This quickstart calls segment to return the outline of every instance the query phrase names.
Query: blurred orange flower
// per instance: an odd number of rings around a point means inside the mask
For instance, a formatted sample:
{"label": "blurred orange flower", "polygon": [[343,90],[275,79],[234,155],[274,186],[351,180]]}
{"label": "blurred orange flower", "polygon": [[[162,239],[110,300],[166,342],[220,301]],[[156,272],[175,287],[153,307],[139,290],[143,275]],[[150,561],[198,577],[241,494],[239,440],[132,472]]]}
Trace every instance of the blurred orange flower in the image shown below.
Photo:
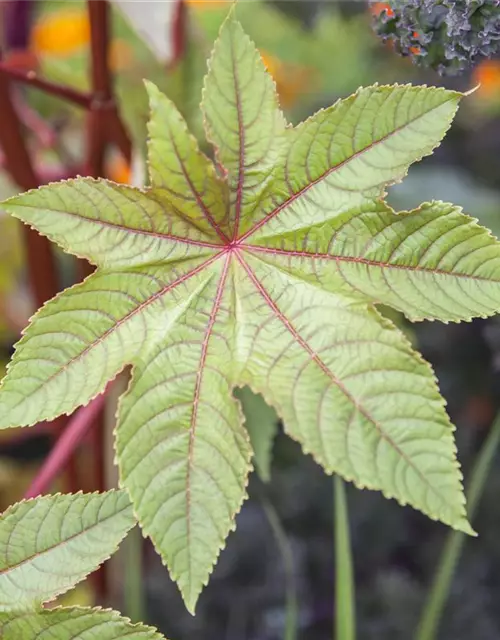
{"label": "blurred orange flower", "polygon": [[217,9],[222,7],[227,6],[233,1],[231,0],[184,0],[186,4],[194,8],[199,9]]}
{"label": "blurred orange flower", "polygon": [[500,60],[484,60],[474,69],[473,76],[474,83],[480,85],[478,89],[478,96],[486,98],[490,98],[496,95],[500,97]]}
{"label": "blurred orange flower", "polygon": [[106,172],[108,178],[115,182],[125,184],[130,184],[131,178],[131,168],[121,155],[117,154],[112,156],[107,163]]}
{"label": "blurred orange flower", "polygon": [[388,3],[382,2],[375,2],[370,5],[370,9],[372,13],[376,16],[380,15],[384,9],[389,17],[394,17],[394,11]]}
{"label": "blurred orange flower", "polygon": [[282,108],[288,108],[294,105],[302,94],[311,88],[314,71],[308,67],[294,64],[286,63],[266,52],[261,52],[262,60],[266,68],[275,81]]}
{"label": "blurred orange flower", "polygon": [[114,71],[122,71],[130,67],[133,62],[133,51],[130,45],[124,39],[115,39],[110,43],[109,58],[109,62],[110,68]]}
{"label": "blurred orange flower", "polygon": [[[35,25],[32,31],[30,47],[33,55],[50,55],[60,57],[67,57],[77,53],[82,49],[89,46],[90,40],[90,26],[87,11],[83,9],[63,9],[42,17]],[[115,39],[110,43],[109,62],[112,71],[120,71],[131,66],[133,59],[133,51],[129,44],[123,39]]]}
{"label": "blurred orange flower", "polygon": [[41,55],[69,56],[88,44],[90,39],[90,26],[86,9],[71,9],[63,9],[43,16],[37,21],[32,30],[31,35],[30,49],[36,54]]}

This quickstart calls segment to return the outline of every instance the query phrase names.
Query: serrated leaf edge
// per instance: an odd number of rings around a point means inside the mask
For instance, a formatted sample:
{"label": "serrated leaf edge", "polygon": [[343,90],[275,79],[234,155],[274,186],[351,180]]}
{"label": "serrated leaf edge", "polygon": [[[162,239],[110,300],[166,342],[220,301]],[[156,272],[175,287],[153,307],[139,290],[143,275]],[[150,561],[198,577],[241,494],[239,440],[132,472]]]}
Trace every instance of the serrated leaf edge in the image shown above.
{"label": "serrated leaf edge", "polygon": [[[247,472],[243,486],[244,492],[239,506],[231,516],[232,524],[225,539],[222,541],[220,546],[215,550],[215,554],[212,566],[205,580],[202,581],[200,590],[194,602],[189,602],[181,591],[182,598],[189,613],[194,616],[197,601],[204,587],[208,585],[210,578],[217,563],[221,552],[226,548],[228,536],[236,530],[236,517],[240,513],[244,503],[249,498],[247,489],[250,475],[254,469],[252,461],[252,449],[249,436],[247,431],[244,427],[245,420],[241,404],[233,395],[232,397],[237,404],[243,436],[247,441],[249,451],[249,455],[247,461]],[[119,468],[119,487],[127,492],[132,505],[133,512],[144,538],[150,538],[150,534],[143,527],[133,501],[131,494],[128,489],[123,483],[121,477],[121,466],[117,449],[117,431],[119,427],[118,417],[119,417],[121,405],[125,396],[130,390],[132,382],[132,374],[128,382],[126,391],[121,394],[118,403],[117,409],[115,415],[115,425],[113,432],[114,464]],[[168,564],[167,558],[156,547],[153,542],[153,545],[159,556],[163,566],[165,566],[170,577],[178,586],[181,575],[172,571]]]}
{"label": "serrated leaf edge", "polygon": [[[121,489],[111,489],[104,492],[95,491],[88,493],[81,490],[75,493],[66,494],[59,492],[21,500],[8,507],[5,511],[0,514],[0,525],[5,518],[15,514],[15,512],[21,505],[37,502],[49,502],[53,499],[69,496],[85,496],[94,497],[121,493],[128,498],[130,504],[106,519],[107,520],[121,513],[131,506],[130,497],[127,492]],[[116,545],[113,551],[102,560],[95,569],[89,571],[72,585],[56,591],[50,598],[42,600],[39,604],[46,604],[54,601],[61,595],[68,592],[84,580],[89,575],[95,571],[114,555],[130,529],[138,522],[135,514],[132,509],[135,522],[132,523],[125,534]],[[37,610],[36,605],[33,607],[11,608],[3,612],[4,613],[21,611],[32,612]],[[74,538],[99,525],[100,522],[90,528],[78,533]],[[16,566],[20,566],[28,561],[26,560]],[[7,570],[0,570],[1,575]],[[51,551],[50,549],[42,553],[47,553]],[[60,543],[64,544],[67,540]]]}
{"label": "serrated leaf edge", "polygon": [[[233,3],[226,17],[223,21],[219,29],[218,35],[214,42],[207,60],[207,71],[203,79],[202,94],[200,105],[202,116],[202,121],[206,139],[213,149],[216,162],[222,172],[225,180],[227,177],[227,172],[219,157],[219,148],[210,134],[210,124],[206,116],[206,111],[204,108],[208,78],[212,69],[212,60],[215,52],[221,41],[223,31],[231,22],[236,23],[241,28],[242,36],[255,50],[259,57],[255,56],[254,64],[257,66],[259,63],[264,64],[260,52],[255,43],[242,28],[241,24],[236,17],[236,8],[237,0],[233,0]],[[264,69],[266,74],[272,82],[276,104],[276,108],[282,118],[285,128],[293,128],[293,125],[288,123],[281,108],[279,95],[276,82],[274,78],[264,65]]]}
{"label": "serrated leaf edge", "polygon": [[[444,130],[442,139],[434,145],[427,146],[422,153],[414,159],[400,177],[392,180],[385,181],[379,185],[381,190],[380,195],[367,199],[376,202],[381,202],[386,204],[385,200],[388,194],[388,188],[402,182],[408,174],[411,165],[419,162],[424,158],[430,156],[441,144],[452,124],[454,116],[458,110],[459,102],[465,94],[440,87],[429,87],[425,85],[400,84],[396,83],[391,85],[381,85],[376,83],[365,87],[360,87],[352,94],[345,98],[340,98],[332,105],[320,109],[306,119],[288,130],[298,131],[320,114],[334,109],[340,104],[352,101],[363,92],[375,89],[386,90],[392,90],[396,88],[418,89],[423,88],[451,94],[458,100],[450,121]],[[292,194],[288,195],[286,199],[272,210],[239,238],[240,241],[247,240],[257,231],[265,227],[269,221],[273,219],[294,200],[300,197],[316,184],[320,183],[332,173],[351,161],[356,157],[388,139],[400,130],[428,115],[453,99],[450,95],[449,100],[443,102],[394,130],[379,140],[375,141],[365,148],[350,156],[340,163],[327,169],[320,176]]]}
{"label": "serrated leaf edge", "polygon": [[[303,452],[311,456],[318,465],[329,475],[337,474],[361,490],[365,489],[380,492],[387,499],[394,500],[402,506],[410,506],[413,510],[421,511],[405,501],[398,498],[385,490],[359,482],[350,474],[340,473],[331,468],[324,466],[318,455],[307,447],[301,438],[290,433],[283,418],[284,414],[282,404],[273,397],[269,388],[259,388],[254,383],[250,384],[246,379],[244,383],[255,392],[261,394],[269,405],[273,407],[282,420],[286,434],[300,445]],[[392,321],[381,315],[374,305],[367,304],[368,310],[372,311],[386,327],[399,333],[402,339],[402,344],[406,347],[408,355],[411,355],[427,368],[429,374],[429,378],[432,382],[436,393],[436,402],[437,400],[444,410],[448,404],[439,391],[438,380],[431,365],[418,351],[414,350],[407,338]],[[466,501],[463,484],[463,476],[457,456],[457,446],[454,438],[452,438],[452,464],[458,472],[459,485],[462,491],[458,505],[462,515],[468,523],[465,507]],[[474,537],[478,535],[471,527],[467,530],[448,524],[451,528]],[[455,432],[456,428],[450,420],[446,411],[446,424],[451,435]],[[425,513],[424,515],[434,521],[445,524],[436,514]]]}
{"label": "serrated leaf edge", "polygon": [[[4,614],[15,613],[24,613],[32,615],[33,613],[41,615],[49,615],[53,612],[67,612],[76,611],[86,613],[109,613],[120,621],[130,626],[132,629],[154,633],[156,637],[152,638],[152,640],[168,640],[156,628],[141,622],[137,623],[132,622],[131,619],[112,608],[106,608],[98,606],[94,607],[88,607],[76,605],[71,607],[63,606],[54,607],[49,609],[17,611],[16,610],[3,612]],[[3,614],[0,611],[0,616]]]}

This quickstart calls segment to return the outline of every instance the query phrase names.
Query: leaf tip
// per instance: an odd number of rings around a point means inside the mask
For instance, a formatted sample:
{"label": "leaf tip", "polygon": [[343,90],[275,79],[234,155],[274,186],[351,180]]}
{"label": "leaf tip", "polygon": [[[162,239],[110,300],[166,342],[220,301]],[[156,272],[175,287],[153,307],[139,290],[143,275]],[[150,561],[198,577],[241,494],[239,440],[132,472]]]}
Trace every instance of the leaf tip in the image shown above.
{"label": "leaf tip", "polygon": [[219,38],[225,30],[231,27],[239,27],[243,33],[243,29],[238,19],[236,14],[237,0],[231,0],[229,8],[227,14],[222,23],[220,27],[219,34]]}
{"label": "leaf tip", "polygon": [[454,528],[458,531],[472,537],[478,537],[478,533],[473,529],[468,520],[465,516],[456,524]]}
{"label": "leaf tip", "polygon": [[196,607],[198,602],[202,587],[198,588],[192,585],[180,588],[182,598],[187,610],[194,618],[196,614]]}
{"label": "leaf tip", "polygon": [[156,84],[147,79],[143,79],[144,86],[148,97],[149,104],[150,110],[154,110],[153,109],[158,101],[165,97]]}

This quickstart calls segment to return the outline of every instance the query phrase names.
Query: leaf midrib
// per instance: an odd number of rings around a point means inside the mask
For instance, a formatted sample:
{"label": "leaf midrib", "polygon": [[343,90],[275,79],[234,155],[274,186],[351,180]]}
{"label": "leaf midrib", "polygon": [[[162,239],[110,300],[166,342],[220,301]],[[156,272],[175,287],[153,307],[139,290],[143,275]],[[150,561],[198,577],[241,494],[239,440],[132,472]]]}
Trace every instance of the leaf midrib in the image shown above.
{"label": "leaf midrib", "polygon": [[246,244],[240,246],[244,249],[253,252],[262,253],[276,256],[291,257],[301,257],[308,258],[312,260],[328,260],[358,264],[362,264],[378,268],[428,273],[434,275],[439,275],[493,283],[500,283],[500,279],[495,279],[474,275],[441,269],[434,269],[427,267],[389,263],[351,256],[345,256],[333,254],[326,254],[297,251],[289,251],[285,250]]}
{"label": "leaf midrib", "polygon": [[[200,395],[209,343],[212,336],[213,329],[219,311],[231,260],[231,254],[227,253],[227,257],[220,277],[214,302],[203,341],[194,392],[189,434],[189,440],[186,479],[186,530],[187,546],[190,550],[191,542],[191,473],[193,465],[194,447],[197,423],[197,419]],[[192,588],[191,580],[193,573],[193,556],[189,552],[189,564],[190,588]]]}
{"label": "leaf midrib", "polygon": [[204,215],[206,219],[225,245],[229,240],[224,232],[214,218],[209,210],[202,197],[196,188],[186,168],[181,156],[176,142],[173,133],[170,128],[168,132],[175,156],[177,159],[183,175],[195,199],[196,203]]}
{"label": "leaf midrib", "polygon": [[79,537],[84,535],[100,525],[130,509],[132,505],[128,504],[124,506],[124,507],[100,520],[89,527],[78,532],[70,536],[62,541],[55,544],[24,558],[21,561],[9,566],[4,569],[0,569],[0,576],[6,575],[25,565],[30,563],[37,558],[41,557],[57,549],[62,548],[67,544]]}
{"label": "leaf midrib", "polygon": [[236,192],[235,217],[233,240],[234,242],[238,237],[241,212],[244,182],[245,178],[245,132],[242,115],[242,109],[238,74],[236,65],[234,45],[234,34],[231,32],[230,43],[232,64],[234,84],[235,90],[236,108],[238,123],[239,151],[238,179]]}
{"label": "leaf midrib", "polygon": [[288,319],[280,310],[270,295],[262,284],[246,261],[238,254],[236,254],[239,261],[246,273],[273,313],[284,325],[291,334],[297,343],[310,355],[312,359],[329,378],[360,413],[375,427],[381,438],[387,442],[406,463],[410,467],[411,467],[430,491],[442,502],[447,504],[447,500],[442,496],[408,457],[370,414],[354,397],[333,372],[328,367],[300,335]]}
{"label": "leaf midrib", "polygon": [[[393,130],[379,139],[374,141],[333,167],[329,168],[313,181],[309,182],[296,192],[291,195],[282,203],[276,207],[261,220],[239,238],[240,242],[248,238],[265,225],[273,218],[314,186],[319,183],[331,174],[339,170],[351,162],[390,138],[422,118],[427,116],[451,100],[451,97],[449,99],[403,124]],[[389,185],[393,182],[389,180],[384,185]]]}
{"label": "leaf midrib", "polygon": [[[198,274],[226,252],[222,251],[209,258],[195,268],[164,287],[148,298],[122,318],[120,319],[94,341],[88,345],[80,353],[73,357],[57,370],[35,389],[31,390],[32,395],[48,384],[66,370],[73,364],[78,361],[115,331],[123,324],[161,297],[193,276]],[[18,404],[11,408],[14,408],[23,402],[22,398]]]}
{"label": "leaf midrib", "polygon": [[[103,226],[108,227],[129,233],[148,236],[166,240],[170,240],[174,242],[184,243],[189,245],[198,246],[215,249],[221,249],[223,245],[203,241],[199,241],[185,237],[140,229],[126,226],[121,224],[103,220],[99,218],[89,218],[74,212],[70,212],[65,210],[55,209],[45,206],[42,207],[35,204],[22,204],[16,205],[15,204],[9,206],[20,209],[27,208],[48,211],[48,212],[76,218],[89,223],[94,223],[99,226]],[[13,215],[17,215],[16,211],[12,211]],[[9,208],[8,202],[5,207]]]}

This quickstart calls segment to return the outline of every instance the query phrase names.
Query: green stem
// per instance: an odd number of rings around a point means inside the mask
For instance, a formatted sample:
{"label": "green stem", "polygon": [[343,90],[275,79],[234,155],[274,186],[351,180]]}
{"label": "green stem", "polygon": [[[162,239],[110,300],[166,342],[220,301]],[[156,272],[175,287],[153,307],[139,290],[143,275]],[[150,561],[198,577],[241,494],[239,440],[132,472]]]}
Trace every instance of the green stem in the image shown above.
{"label": "green stem", "polygon": [[298,613],[296,588],[294,568],[293,553],[288,539],[278,515],[272,504],[266,499],[262,497],[262,505],[270,526],[272,530],[282,559],[285,576],[286,594],[286,614],[284,640],[297,640],[297,625]]}
{"label": "green stem", "polygon": [[[454,573],[466,538],[465,534],[452,530],[448,535],[434,578],[431,590],[420,621],[415,638],[417,640],[435,640],[442,615],[448,596]],[[468,512],[469,520],[473,517],[482,494],[500,439],[500,413],[495,420],[476,460],[472,471],[470,484],[467,493]]]}
{"label": "green stem", "polygon": [[126,571],[126,576],[124,582],[124,609],[127,615],[133,622],[137,623],[143,621],[145,617],[142,578],[142,560],[143,540],[139,527],[135,526],[130,532],[125,541]]}
{"label": "green stem", "polygon": [[334,513],[336,582],[335,595],[335,640],[354,640],[356,635],[355,616],[355,604],[353,570],[347,504],[344,484],[340,476],[334,476]]}

